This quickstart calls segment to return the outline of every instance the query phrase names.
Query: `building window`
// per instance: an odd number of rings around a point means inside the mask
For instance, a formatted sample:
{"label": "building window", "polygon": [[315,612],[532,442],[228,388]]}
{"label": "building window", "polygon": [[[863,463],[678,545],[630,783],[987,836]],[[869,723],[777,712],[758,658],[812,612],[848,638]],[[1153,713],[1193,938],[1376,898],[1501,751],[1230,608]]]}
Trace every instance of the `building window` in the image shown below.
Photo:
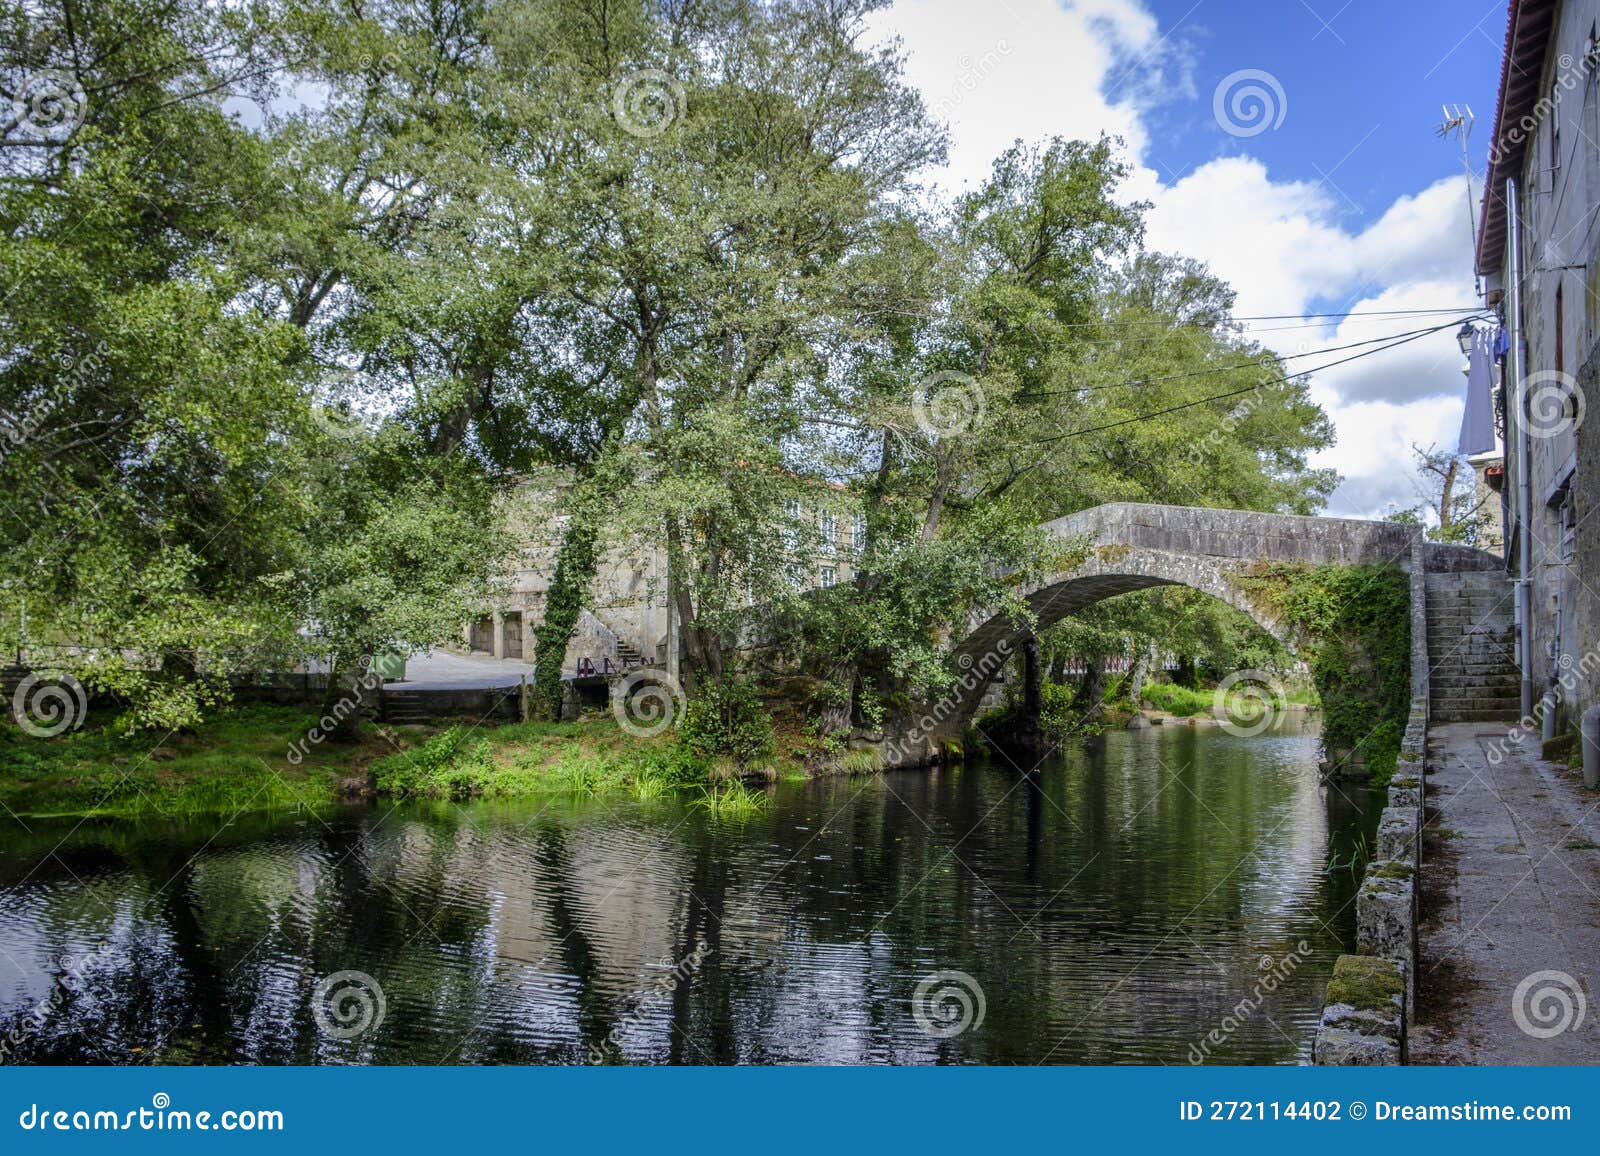
{"label": "building window", "polygon": [[1550,136],[1551,145],[1549,166],[1551,174],[1551,191],[1555,191],[1557,179],[1561,165],[1560,148],[1560,99],[1559,84],[1553,86],[1551,91]]}
{"label": "building window", "polygon": [[853,521],[852,532],[852,547],[858,553],[865,552],[867,541],[867,526],[865,516],[856,514]]}
{"label": "building window", "polygon": [[1558,282],[1555,290],[1554,301],[1554,367],[1558,374],[1564,372],[1564,311],[1563,288],[1559,280],[1561,274],[1557,273]]}
{"label": "building window", "polygon": [[836,548],[837,534],[837,518],[831,511],[823,511],[820,516],[820,528],[823,551],[830,552]]}
{"label": "building window", "polygon": [[788,524],[785,528],[784,535],[787,548],[792,552],[799,550],[800,542],[802,510],[799,500],[790,498],[785,502],[785,511]]}
{"label": "building window", "polygon": [[831,566],[823,566],[820,570],[820,585],[824,588],[830,588],[836,585],[837,581],[837,572],[835,567]]}

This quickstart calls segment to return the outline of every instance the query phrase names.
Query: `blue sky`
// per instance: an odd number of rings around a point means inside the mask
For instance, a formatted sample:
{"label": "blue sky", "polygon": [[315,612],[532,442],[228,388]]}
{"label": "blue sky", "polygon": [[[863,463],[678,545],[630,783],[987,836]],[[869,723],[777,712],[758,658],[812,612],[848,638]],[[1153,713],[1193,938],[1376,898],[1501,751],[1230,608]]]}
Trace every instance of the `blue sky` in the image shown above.
{"label": "blue sky", "polygon": [[[1458,144],[1434,136],[1443,104],[1469,104],[1477,115],[1470,154],[1480,177],[1491,127],[1505,23],[1505,0],[995,0],[898,0],[873,20],[873,32],[898,37],[907,56],[907,76],[951,130],[950,163],[932,179],[948,191],[982,180],[994,156],[1016,139],[1122,137],[1133,172],[1124,195],[1148,202],[1146,245],[1204,260],[1237,290],[1239,316],[1475,306],[1466,187]],[[1312,394],[1333,418],[1340,442],[1313,461],[1344,476],[1327,513],[1368,518],[1418,502],[1412,447],[1454,447],[1462,405],[1461,358],[1450,331],[1312,376]],[[1259,339],[1283,354],[1300,354],[1417,328],[1414,321],[1359,316],[1287,329],[1253,326]],[[1265,98],[1267,120],[1237,117],[1230,96],[1245,85]]]}
{"label": "blue sky", "polygon": [[1381,211],[1400,196],[1461,171],[1458,147],[1431,135],[1445,104],[1469,104],[1480,119],[1472,135],[1474,165],[1482,169],[1497,88],[1507,6],[1503,0],[1206,0],[1156,0],[1147,6],[1158,20],[1162,35],[1191,53],[1195,86],[1204,97],[1226,76],[1240,69],[1261,68],[1280,78],[1287,102],[1281,127],[1246,139],[1230,137],[1213,122],[1209,100],[1178,101],[1153,109],[1151,149],[1160,162],[1179,171],[1232,151],[1261,158],[1276,177],[1329,181],[1339,194],[1341,208],[1356,219]]}

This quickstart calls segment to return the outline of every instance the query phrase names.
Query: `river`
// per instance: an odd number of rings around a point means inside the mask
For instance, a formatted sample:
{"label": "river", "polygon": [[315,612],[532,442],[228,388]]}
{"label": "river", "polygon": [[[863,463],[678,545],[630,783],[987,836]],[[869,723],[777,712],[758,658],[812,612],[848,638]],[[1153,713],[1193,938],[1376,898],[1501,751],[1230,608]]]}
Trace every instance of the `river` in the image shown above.
{"label": "river", "polygon": [[776,785],[763,812],[742,822],[717,818],[688,800],[552,799],[517,804],[373,805],[337,811],[145,822],[6,821],[0,856],[0,1020],[11,1058],[34,1062],[153,1063],[1303,1063],[1333,958],[1354,941],[1354,876],[1328,864],[1372,836],[1379,801],[1318,783],[1316,735],[1303,725],[1246,739],[1211,728],[1164,726],[1074,745],[1027,778],[1001,758],[962,767]]}

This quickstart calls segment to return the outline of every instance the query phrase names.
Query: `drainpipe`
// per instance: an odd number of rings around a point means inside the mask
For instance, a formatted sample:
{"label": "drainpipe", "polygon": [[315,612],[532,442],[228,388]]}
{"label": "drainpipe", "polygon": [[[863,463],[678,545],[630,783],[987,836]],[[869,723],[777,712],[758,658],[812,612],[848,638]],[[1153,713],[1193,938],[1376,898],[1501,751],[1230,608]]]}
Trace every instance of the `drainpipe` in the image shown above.
{"label": "drainpipe", "polygon": [[1511,267],[1508,308],[1513,388],[1506,390],[1508,400],[1514,398],[1515,402],[1507,407],[1508,444],[1514,409],[1517,448],[1518,576],[1515,588],[1515,606],[1517,626],[1517,658],[1520,671],[1520,715],[1528,719],[1533,707],[1532,640],[1530,569],[1531,547],[1531,482],[1530,473],[1531,441],[1526,424],[1523,392],[1525,357],[1522,328],[1522,266],[1518,194],[1515,180],[1508,177],[1505,188],[1507,211],[1509,260]]}

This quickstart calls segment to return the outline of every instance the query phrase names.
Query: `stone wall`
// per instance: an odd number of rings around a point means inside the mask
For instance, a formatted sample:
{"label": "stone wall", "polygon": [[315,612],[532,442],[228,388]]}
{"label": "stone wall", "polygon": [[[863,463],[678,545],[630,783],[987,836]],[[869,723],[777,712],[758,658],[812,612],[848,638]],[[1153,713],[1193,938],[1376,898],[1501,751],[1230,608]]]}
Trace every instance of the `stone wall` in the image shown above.
{"label": "stone wall", "polygon": [[1379,824],[1373,860],[1369,864],[1357,896],[1357,952],[1337,960],[1313,1049],[1313,1063],[1332,1066],[1404,1064],[1407,1057],[1407,1028],[1414,1017],[1421,834],[1425,786],[1427,726],[1427,698],[1414,697],[1398,763]]}
{"label": "stone wall", "polygon": [[[1578,456],[1574,496],[1577,540],[1574,568],[1579,576],[1590,576],[1576,585],[1576,633],[1581,645],[1592,647],[1600,644],[1600,598],[1594,592],[1595,576],[1600,576],[1600,415],[1600,345],[1598,341],[1590,351],[1579,373],[1579,387],[1591,413],[1578,429]],[[1600,665],[1590,662],[1579,673],[1578,702],[1572,704],[1567,716],[1574,720],[1587,708],[1600,704]]]}

